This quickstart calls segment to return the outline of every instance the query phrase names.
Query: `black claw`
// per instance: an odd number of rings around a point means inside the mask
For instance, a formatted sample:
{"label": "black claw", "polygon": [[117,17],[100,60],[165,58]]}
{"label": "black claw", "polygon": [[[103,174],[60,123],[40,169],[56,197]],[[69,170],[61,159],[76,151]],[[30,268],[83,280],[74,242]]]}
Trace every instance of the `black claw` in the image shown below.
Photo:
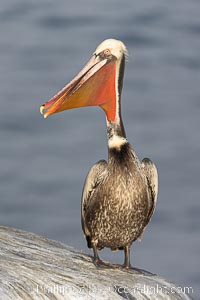
{"label": "black claw", "polygon": [[111,264],[105,262],[100,259],[96,259],[98,260],[94,260],[94,264],[96,267],[105,268],[111,267]]}
{"label": "black claw", "polygon": [[128,265],[124,263],[122,266],[122,268],[128,270],[132,269],[132,268],[131,264],[128,264]]}

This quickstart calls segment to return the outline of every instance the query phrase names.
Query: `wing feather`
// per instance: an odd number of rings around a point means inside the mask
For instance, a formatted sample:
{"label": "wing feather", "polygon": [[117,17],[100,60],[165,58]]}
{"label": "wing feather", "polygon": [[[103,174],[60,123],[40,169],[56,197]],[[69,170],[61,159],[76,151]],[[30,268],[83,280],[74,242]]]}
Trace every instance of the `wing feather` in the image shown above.
{"label": "wing feather", "polygon": [[157,201],[158,191],[158,174],[157,169],[155,165],[150,159],[146,158],[142,160],[142,165],[146,175],[149,186],[151,192],[152,202],[152,208],[151,208],[149,217],[150,219],[155,210]]}
{"label": "wing feather", "polygon": [[107,166],[107,162],[104,160],[100,160],[95,164],[93,165],[88,174],[85,181],[82,194],[82,198],[81,217],[82,227],[88,243],[88,247],[90,247],[90,234],[88,230],[87,225],[85,221],[85,217],[86,213],[91,201],[92,195],[97,187],[102,181],[104,177]]}
{"label": "wing feather", "polygon": [[158,190],[158,174],[157,169],[154,163],[148,158],[144,158],[142,161],[142,167],[146,176],[151,199],[152,203],[147,219],[146,225],[138,238],[138,240],[141,240],[142,235],[153,214],[155,210],[157,202]]}

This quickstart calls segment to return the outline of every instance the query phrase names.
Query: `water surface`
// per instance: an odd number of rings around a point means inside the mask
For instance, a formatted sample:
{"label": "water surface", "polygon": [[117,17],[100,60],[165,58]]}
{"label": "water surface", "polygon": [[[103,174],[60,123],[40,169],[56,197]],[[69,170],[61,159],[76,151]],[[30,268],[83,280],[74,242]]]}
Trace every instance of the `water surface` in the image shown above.
{"label": "water surface", "polygon": [[[200,117],[200,2],[193,0],[172,1],[144,0],[134,2],[128,1],[67,1],[28,1],[23,0],[13,1],[2,0],[0,10],[0,99],[1,103],[0,116],[0,223],[41,234],[65,242],[88,252],[80,224],[80,198],[85,177],[89,169],[97,160],[107,157],[105,119],[101,110],[97,108],[88,108],[73,110],[56,115],[44,120],[39,114],[39,107],[68,82],[81,68],[101,41],[111,37],[121,39],[127,46],[129,53],[126,69],[122,101],[123,116],[128,138],[140,158],[150,157],[158,166],[160,186],[157,210],[143,237],[142,243],[136,242],[132,248],[132,263],[136,266],[160,274],[182,286],[192,286],[196,294],[199,295],[200,273],[199,252],[200,248],[199,231],[200,227],[199,218],[200,213],[199,194],[200,162],[199,158],[200,148],[199,121]],[[122,251],[115,254],[105,250],[103,257],[113,261],[122,262]]]}

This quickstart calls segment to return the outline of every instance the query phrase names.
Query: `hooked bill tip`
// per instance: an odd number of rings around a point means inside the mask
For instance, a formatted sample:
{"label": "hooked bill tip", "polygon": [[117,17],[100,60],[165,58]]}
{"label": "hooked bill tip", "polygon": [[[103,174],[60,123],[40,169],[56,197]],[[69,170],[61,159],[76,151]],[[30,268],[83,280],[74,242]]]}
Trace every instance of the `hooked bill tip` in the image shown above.
{"label": "hooked bill tip", "polygon": [[41,107],[40,105],[40,114],[43,114],[44,112],[44,110],[45,108],[43,104]]}
{"label": "hooked bill tip", "polygon": [[41,105],[43,106],[40,106],[40,113],[45,117],[43,118],[47,118],[48,117],[48,113],[46,113],[48,112],[44,113],[45,109],[45,105]]}

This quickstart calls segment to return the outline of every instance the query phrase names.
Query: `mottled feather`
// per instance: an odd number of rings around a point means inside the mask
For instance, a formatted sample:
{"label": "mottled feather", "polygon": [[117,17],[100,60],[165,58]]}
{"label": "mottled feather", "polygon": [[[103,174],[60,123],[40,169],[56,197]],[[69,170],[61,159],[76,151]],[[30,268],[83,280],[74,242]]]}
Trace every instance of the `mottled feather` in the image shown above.
{"label": "mottled feather", "polygon": [[97,187],[102,181],[107,167],[107,163],[104,159],[99,161],[93,165],[88,173],[87,177],[86,177],[83,189],[82,196],[81,218],[82,226],[82,227],[88,243],[88,247],[90,248],[91,247],[90,242],[90,234],[85,221],[85,215],[90,205],[93,193]]}
{"label": "mottled feather", "polygon": [[144,167],[145,163],[140,163],[129,143],[121,144],[121,149],[115,148],[109,149],[109,156],[108,163],[105,161],[100,161],[93,166],[89,172],[85,182],[82,198],[82,226],[88,243],[88,247],[93,247],[95,244],[98,249],[108,247],[114,250],[119,249],[123,249],[128,246],[142,234],[144,229],[149,221],[154,207],[151,189],[149,182],[150,180]]}
{"label": "mottled feather", "polygon": [[147,220],[146,225],[138,238],[138,240],[141,240],[142,236],[142,235],[152,216],[155,210],[157,201],[158,191],[158,174],[157,169],[154,163],[148,158],[144,158],[142,161],[142,164],[141,164],[147,179],[149,189],[152,203]]}

